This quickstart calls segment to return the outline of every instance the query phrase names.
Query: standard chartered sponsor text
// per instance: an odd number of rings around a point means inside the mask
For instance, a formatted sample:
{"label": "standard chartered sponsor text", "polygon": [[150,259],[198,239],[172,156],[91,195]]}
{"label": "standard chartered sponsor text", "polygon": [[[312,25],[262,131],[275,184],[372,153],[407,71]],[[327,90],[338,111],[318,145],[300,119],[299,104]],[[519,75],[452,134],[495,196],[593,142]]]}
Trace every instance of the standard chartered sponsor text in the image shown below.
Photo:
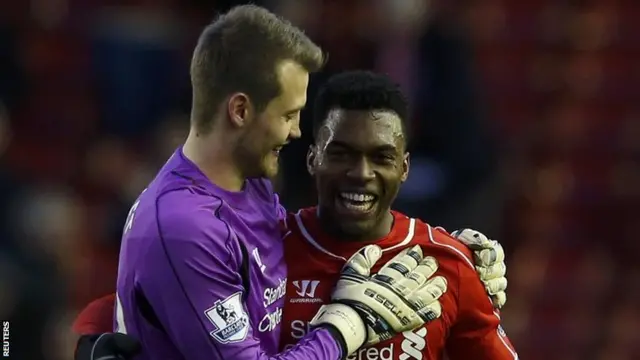
{"label": "standard chartered sponsor text", "polygon": [[[423,352],[427,343],[426,337],[427,333],[426,328],[421,328],[414,331],[407,331],[401,334],[403,340],[401,343],[391,342],[384,346],[362,348],[357,351],[346,358],[348,360],[390,360],[394,359],[405,360],[421,360],[423,357]],[[310,323],[300,320],[293,320],[291,323],[291,337],[296,340],[303,338],[311,329]],[[295,345],[291,344],[284,347],[287,349]]]}

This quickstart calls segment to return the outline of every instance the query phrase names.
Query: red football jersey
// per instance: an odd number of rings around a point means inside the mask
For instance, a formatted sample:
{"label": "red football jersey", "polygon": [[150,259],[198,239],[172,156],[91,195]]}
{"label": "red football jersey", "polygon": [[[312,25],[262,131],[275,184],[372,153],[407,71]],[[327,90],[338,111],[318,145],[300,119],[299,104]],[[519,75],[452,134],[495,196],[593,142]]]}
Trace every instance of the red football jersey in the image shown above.
{"label": "red football jersey", "polygon": [[[437,274],[443,276],[448,280],[448,290],[440,299],[443,310],[442,316],[424,327],[413,331],[409,331],[369,348],[363,348],[348,358],[355,360],[375,360],[442,359],[446,353],[450,360],[488,360],[517,359],[517,354],[500,325],[500,315],[493,307],[475,270],[470,250],[443,230],[399,213],[394,211],[395,222],[392,231],[385,237],[373,242],[383,248],[383,256],[374,269],[378,271],[380,267],[404,249],[418,244],[422,246],[423,254],[435,257],[440,265]],[[285,238],[285,256],[288,266],[287,300],[283,312],[283,325],[280,344],[283,348],[293,345],[308,332],[308,323],[323,304],[329,303],[333,287],[337,282],[342,267],[348,258],[365,244],[361,242],[341,242],[331,238],[322,231],[318,223],[315,208],[309,208],[290,215],[287,220],[289,233]]]}

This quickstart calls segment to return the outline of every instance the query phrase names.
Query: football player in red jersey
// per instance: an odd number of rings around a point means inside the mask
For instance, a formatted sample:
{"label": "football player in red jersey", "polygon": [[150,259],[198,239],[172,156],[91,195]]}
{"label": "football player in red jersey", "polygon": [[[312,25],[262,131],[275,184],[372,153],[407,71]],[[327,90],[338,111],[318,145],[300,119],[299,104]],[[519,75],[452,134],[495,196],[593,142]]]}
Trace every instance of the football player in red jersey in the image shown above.
{"label": "football player in red jersey", "polygon": [[[285,241],[285,256],[289,267],[286,304],[283,313],[282,347],[293,346],[309,329],[312,316],[325,304],[329,304],[332,291],[345,261],[363,246],[373,244],[381,247],[385,262],[404,250],[419,244],[424,254],[435,257],[439,265],[437,274],[446,277],[449,289],[441,298],[442,316],[420,329],[402,334],[353,354],[349,359],[442,359],[446,353],[450,360],[485,360],[517,359],[517,355],[501,327],[498,309],[505,301],[504,255],[500,246],[480,233],[467,229],[451,235],[420,220],[410,218],[390,209],[401,185],[409,175],[409,156],[406,150],[407,141],[406,124],[408,117],[407,104],[397,86],[384,76],[366,72],[349,72],[335,76],[324,86],[316,100],[314,112],[314,142],[308,153],[308,170],[315,180],[318,191],[318,206],[302,210],[287,217]],[[93,303],[77,319],[74,329],[81,334],[109,331],[111,323],[96,327],[99,313],[113,306],[113,298],[108,296]],[[403,273],[404,268],[388,269]]]}
{"label": "football player in red jersey", "polygon": [[[328,81],[319,94],[314,107],[314,144],[310,147],[307,158],[308,170],[315,180],[318,193],[318,206],[301,210],[287,219],[290,233],[285,237],[285,258],[289,267],[288,285],[281,340],[283,346],[293,345],[307,330],[309,317],[329,302],[333,286],[337,280],[343,263],[363,245],[376,244],[384,250],[381,265],[408,247],[420,245],[424,254],[435,257],[439,265],[436,275],[444,276],[448,282],[448,290],[441,298],[442,316],[420,329],[400,334],[389,340],[358,351],[351,359],[442,359],[446,353],[450,360],[488,360],[517,359],[517,354],[500,325],[500,317],[477,274],[472,251],[443,230],[390,209],[402,183],[409,177],[409,155],[407,151],[407,107],[400,90],[384,76],[366,72],[352,72],[339,75]],[[481,239],[481,235],[468,229],[457,235],[467,239]],[[407,269],[394,269],[402,273]]]}

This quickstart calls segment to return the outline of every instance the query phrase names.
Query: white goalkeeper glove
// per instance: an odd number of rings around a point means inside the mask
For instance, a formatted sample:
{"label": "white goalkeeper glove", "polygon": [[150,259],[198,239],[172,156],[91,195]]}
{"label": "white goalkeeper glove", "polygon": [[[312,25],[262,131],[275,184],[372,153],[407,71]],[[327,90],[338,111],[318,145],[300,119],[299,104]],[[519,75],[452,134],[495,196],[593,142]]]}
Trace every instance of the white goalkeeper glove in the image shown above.
{"label": "white goalkeeper glove", "polygon": [[502,308],[506,302],[506,290],[507,286],[505,256],[503,248],[497,241],[488,239],[485,235],[477,231],[470,229],[461,229],[450,233],[474,252],[475,268],[481,280],[484,284],[485,288],[491,299],[495,308]]}
{"label": "white goalkeeper glove", "polygon": [[341,276],[332,295],[333,303],[323,306],[312,320],[311,325],[329,324],[335,327],[343,336],[348,356],[364,345],[370,345],[386,340],[399,333],[417,328],[441,315],[441,306],[438,300],[446,290],[447,284],[445,277],[437,276],[432,278],[438,267],[436,259],[432,257],[423,257],[422,249],[418,246],[403,251],[382,267],[377,274],[371,275],[371,268],[382,257],[382,250],[377,245],[370,245],[361,249],[347,261],[342,270]]}

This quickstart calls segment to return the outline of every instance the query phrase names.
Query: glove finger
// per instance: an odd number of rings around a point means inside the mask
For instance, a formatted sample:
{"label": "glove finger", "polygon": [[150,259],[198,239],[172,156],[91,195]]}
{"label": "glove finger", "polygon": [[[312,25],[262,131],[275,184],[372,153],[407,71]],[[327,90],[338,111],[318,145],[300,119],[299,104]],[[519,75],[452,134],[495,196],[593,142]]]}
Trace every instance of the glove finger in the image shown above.
{"label": "glove finger", "polygon": [[447,282],[445,277],[438,276],[431,279],[423,286],[414,292],[408,297],[408,301],[413,304],[416,308],[421,309],[426,307],[430,304],[437,301],[447,290]]}
{"label": "glove finger", "polygon": [[418,288],[422,287],[437,270],[438,266],[437,260],[432,257],[426,257],[421,263],[403,278],[396,282],[399,288],[401,285],[403,288],[402,290],[405,295],[413,291]]}
{"label": "glove finger", "polygon": [[507,300],[506,298],[507,298],[506,294],[503,290],[502,292],[495,293],[497,294],[491,296],[491,300],[493,304],[494,308],[501,309],[505,304]]}
{"label": "glove finger", "polygon": [[357,275],[367,277],[370,275],[371,269],[377,261],[381,258],[382,254],[381,248],[376,245],[368,245],[359,250],[343,265],[342,274]]}
{"label": "glove finger", "polygon": [[486,292],[491,295],[496,295],[497,293],[505,291],[507,287],[508,283],[507,279],[504,277],[499,278],[490,280],[484,282]]}
{"label": "glove finger", "polygon": [[442,309],[441,305],[439,301],[434,301],[423,308],[417,311],[418,316],[422,319],[427,323],[436,319],[440,317],[442,313]]}
{"label": "glove finger", "polygon": [[490,241],[491,247],[480,250],[474,250],[474,257],[476,264],[486,267],[498,263],[504,262],[505,256],[504,251],[501,245],[496,241]]}
{"label": "glove finger", "polygon": [[462,230],[457,230],[451,233],[452,236],[456,238],[468,247],[473,250],[479,250],[483,249],[490,248],[490,241],[485,235],[480,232],[470,229],[460,229]]}
{"label": "glove finger", "polygon": [[417,245],[413,247],[404,250],[383,266],[378,273],[380,275],[387,276],[397,281],[409,274],[423,259],[421,247]]}
{"label": "glove finger", "polygon": [[506,273],[506,265],[503,263],[498,263],[488,267],[475,266],[476,270],[480,278],[483,282],[489,280],[505,277]]}
{"label": "glove finger", "polygon": [[394,290],[404,297],[416,290],[421,284],[415,281],[405,277],[404,277],[399,280],[393,283],[392,288],[393,286]]}
{"label": "glove finger", "polygon": [[[435,274],[439,267],[438,262],[435,258],[431,256],[426,256],[415,269],[413,269],[411,273],[406,276],[411,279],[416,274],[420,275],[425,278],[425,281],[430,278]],[[416,279],[413,280],[417,281]]]}
{"label": "glove finger", "polygon": [[405,296],[426,284],[429,279],[437,269],[437,260],[432,257],[427,257],[415,268],[405,276],[396,281],[393,285],[399,293]]}

